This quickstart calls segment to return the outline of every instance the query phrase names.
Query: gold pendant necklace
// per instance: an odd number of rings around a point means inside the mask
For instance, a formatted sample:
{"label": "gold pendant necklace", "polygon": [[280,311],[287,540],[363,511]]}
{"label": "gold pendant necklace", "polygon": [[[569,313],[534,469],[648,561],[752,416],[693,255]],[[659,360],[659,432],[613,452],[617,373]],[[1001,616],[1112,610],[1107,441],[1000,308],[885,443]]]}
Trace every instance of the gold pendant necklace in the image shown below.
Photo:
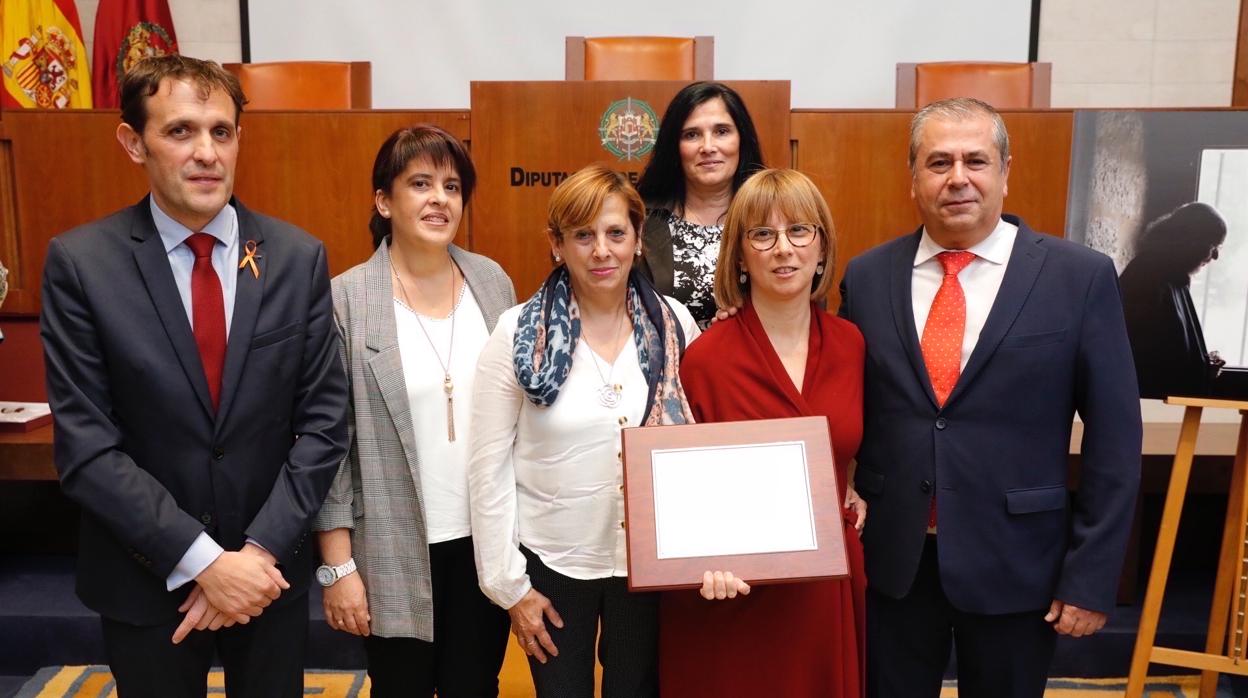
{"label": "gold pendant necklace", "polygon": [[[456,440],[454,421],[454,414],[453,395],[454,385],[449,369],[453,351],[455,324],[455,316],[459,303],[454,291],[456,275],[456,265],[451,261],[451,291],[450,296],[452,304],[450,316],[451,323],[450,338],[448,345],[447,360],[443,361],[441,355],[424,325],[419,314],[412,310],[410,298],[403,280],[394,265],[393,256],[389,259],[392,272],[400,287],[403,298],[401,302],[412,312],[419,326],[444,373],[443,389],[446,396],[447,430],[448,443]],[[461,287],[461,298],[463,292]]]}

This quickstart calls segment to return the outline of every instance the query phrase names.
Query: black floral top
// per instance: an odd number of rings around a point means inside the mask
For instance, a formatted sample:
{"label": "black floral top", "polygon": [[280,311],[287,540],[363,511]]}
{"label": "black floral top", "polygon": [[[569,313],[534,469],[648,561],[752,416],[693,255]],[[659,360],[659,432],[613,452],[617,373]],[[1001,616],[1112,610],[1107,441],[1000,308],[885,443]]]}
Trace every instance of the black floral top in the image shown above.
{"label": "black floral top", "polygon": [[706,329],[710,324],[716,310],[713,292],[714,275],[719,252],[723,226],[719,225],[704,226],[694,224],[672,213],[668,219],[672,242],[674,275],[672,296],[686,306],[701,329]]}

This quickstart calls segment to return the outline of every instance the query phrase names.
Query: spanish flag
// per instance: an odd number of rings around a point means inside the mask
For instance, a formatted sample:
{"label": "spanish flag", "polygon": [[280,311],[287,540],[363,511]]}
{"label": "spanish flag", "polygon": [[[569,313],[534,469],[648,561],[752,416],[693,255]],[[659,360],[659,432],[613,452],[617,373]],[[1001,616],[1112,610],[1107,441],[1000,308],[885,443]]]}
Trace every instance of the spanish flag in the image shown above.
{"label": "spanish flag", "polygon": [[0,5],[0,55],[4,89],[0,93],[0,105],[9,108],[21,107],[51,109],[92,108],[91,81],[86,50],[82,40],[81,24],[73,0],[4,0]]}
{"label": "spanish flag", "polygon": [[94,34],[93,87],[95,108],[119,108],[119,79],[136,63],[146,57],[178,53],[177,42],[171,15],[166,0],[100,0],[97,10]]}

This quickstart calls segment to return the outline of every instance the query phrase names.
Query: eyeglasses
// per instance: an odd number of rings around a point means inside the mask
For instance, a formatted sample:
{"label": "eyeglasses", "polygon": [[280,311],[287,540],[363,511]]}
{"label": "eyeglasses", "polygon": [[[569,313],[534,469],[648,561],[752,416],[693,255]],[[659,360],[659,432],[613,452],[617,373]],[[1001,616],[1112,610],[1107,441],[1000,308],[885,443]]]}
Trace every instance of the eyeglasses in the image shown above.
{"label": "eyeglasses", "polygon": [[785,233],[787,240],[792,247],[804,247],[810,245],[821,230],[820,226],[812,223],[795,223],[788,226],[777,229],[769,227],[758,227],[747,230],[745,234],[752,248],[760,252],[770,250],[776,245],[781,233]]}

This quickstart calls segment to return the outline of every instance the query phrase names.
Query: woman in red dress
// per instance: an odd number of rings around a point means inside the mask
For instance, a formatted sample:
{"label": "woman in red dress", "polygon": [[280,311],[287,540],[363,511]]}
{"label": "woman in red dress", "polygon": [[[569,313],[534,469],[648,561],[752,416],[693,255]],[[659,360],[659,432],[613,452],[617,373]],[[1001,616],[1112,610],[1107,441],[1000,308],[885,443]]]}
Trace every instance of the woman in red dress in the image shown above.
{"label": "woman in red dress", "polygon": [[822,310],[813,300],[824,298],[831,286],[835,253],[834,230],[827,205],[810,179],[793,170],[766,170],[753,176],[739,189],[728,211],[713,288],[720,308],[741,307],[734,317],[713,324],[685,353],[680,373],[693,414],[698,422],[814,416],[827,417],[842,496],[849,506],[845,512],[850,578],[845,579],[751,587],[727,571],[707,571],[701,591],[667,592],[662,599],[660,639],[661,695],[676,698],[704,696],[766,696],[770,698],[860,698],[864,693],[865,587],[861,545],[854,530],[865,520],[865,507],[849,487],[846,466],[856,455],[862,432],[864,341],[855,326]]}

